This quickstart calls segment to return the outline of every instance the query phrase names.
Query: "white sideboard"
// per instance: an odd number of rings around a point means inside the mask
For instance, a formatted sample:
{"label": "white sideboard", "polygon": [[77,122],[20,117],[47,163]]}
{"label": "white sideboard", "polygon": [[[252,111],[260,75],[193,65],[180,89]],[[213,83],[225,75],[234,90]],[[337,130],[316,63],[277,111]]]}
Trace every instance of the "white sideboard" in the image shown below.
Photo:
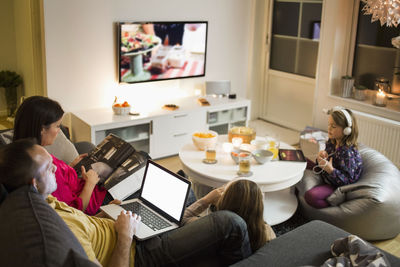
{"label": "white sideboard", "polygon": [[97,145],[110,133],[114,133],[130,143],[138,150],[142,150],[148,152],[153,159],[159,158],[177,154],[182,145],[191,141],[191,135],[196,131],[201,131],[209,129],[216,131],[221,134],[227,134],[228,130],[233,126],[244,126],[248,124],[250,113],[250,101],[246,99],[235,99],[206,97],[211,106],[200,106],[197,101],[197,97],[188,97],[175,100],[174,104],[178,105],[179,109],[172,111],[160,109],[144,112],[139,111],[140,115],[136,116],[130,115],[114,115],[111,108],[92,109],[71,111],[71,127],[72,139],[74,142],[83,141],[89,141]]}

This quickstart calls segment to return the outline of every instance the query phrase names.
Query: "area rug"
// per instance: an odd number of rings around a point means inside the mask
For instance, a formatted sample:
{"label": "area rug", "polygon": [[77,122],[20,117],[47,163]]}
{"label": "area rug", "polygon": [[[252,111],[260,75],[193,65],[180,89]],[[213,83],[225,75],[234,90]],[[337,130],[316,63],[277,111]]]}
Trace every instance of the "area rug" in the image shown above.
{"label": "area rug", "polygon": [[303,217],[304,216],[300,213],[299,209],[297,209],[294,215],[288,220],[282,223],[272,226],[273,229],[277,237],[286,233],[310,221]]}

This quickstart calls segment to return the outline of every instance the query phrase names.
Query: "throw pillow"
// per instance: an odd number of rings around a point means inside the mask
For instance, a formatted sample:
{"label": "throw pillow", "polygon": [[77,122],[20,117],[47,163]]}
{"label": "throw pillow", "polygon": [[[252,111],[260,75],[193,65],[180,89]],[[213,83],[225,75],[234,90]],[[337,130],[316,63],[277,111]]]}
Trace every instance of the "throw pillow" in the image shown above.
{"label": "throw pillow", "polygon": [[12,142],[13,134],[13,129],[9,129],[11,130],[7,130],[0,133],[0,146],[2,145],[6,145]]}
{"label": "throw pillow", "polygon": [[49,146],[45,146],[46,150],[51,154],[68,164],[72,162],[79,155],[75,147],[71,141],[67,139],[67,138],[62,131],[59,131],[58,135],[53,144]]}

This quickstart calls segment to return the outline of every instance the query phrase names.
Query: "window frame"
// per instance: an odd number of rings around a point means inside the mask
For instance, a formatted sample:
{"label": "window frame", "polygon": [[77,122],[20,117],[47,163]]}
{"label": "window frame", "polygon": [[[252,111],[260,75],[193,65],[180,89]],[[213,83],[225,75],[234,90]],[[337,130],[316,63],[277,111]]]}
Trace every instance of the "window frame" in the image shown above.
{"label": "window frame", "polygon": [[[331,77],[330,87],[329,91],[328,98],[336,102],[338,101],[342,102],[344,106],[355,109],[374,115],[379,116],[398,121],[400,121],[400,103],[396,107],[396,104],[389,105],[385,107],[379,107],[371,103],[371,99],[364,101],[360,101],[353,98],[345,98],[340,96],[340,85],[339,81],[341,76]],[[352,11],[348,13],[351,14],[351,18],[347,18],[349,22],[347,28],[347,30],[349,33],[347,41],[347,48],[345,44],[344,50],[342,56],[347,59],[342,66],[342,70],[341,74],[344,75],[352,76],[356,44],[357,28],[359,13],[360,4],[361,0],[354,0],[352,6]],[[379,23],[379,21],[376,21],[372,23]],[[390,100],[393,101],[400,101],[400,100]],[[370,14],[365,16],[371,16]],[[339,73],[335,74],[338,75]]]}

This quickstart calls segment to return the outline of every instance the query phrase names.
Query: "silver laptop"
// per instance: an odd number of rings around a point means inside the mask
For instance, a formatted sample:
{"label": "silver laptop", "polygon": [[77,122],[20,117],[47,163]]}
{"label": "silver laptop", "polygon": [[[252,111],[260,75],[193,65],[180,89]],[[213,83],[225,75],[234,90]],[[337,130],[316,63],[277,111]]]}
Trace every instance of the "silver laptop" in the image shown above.
{"label": "silver laptop", "polygon": [[107,215],[116,220],[122,210],[129,210],[141,216],[142,220],[135,235],[138,240],[144,240],[154,236],[179,227],[183,216],[185,205],[189,192],[191,184],[188,180],[174,173],[152,161],[148,159],[142,183],[141,192],[139,198],[125,201],[118,205],[112,204],[100,207]]}

